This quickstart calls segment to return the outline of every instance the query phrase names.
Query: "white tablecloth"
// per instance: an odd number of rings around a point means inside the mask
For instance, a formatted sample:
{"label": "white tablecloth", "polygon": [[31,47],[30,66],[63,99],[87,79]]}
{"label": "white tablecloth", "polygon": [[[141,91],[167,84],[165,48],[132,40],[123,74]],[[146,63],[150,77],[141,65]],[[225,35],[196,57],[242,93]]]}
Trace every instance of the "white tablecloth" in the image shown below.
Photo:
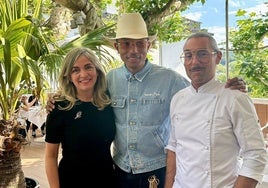
{"label": "white tablecloth", "polygon": [[36,125],[40,128],[43,124],[44,123],[45,123],[47,115],[45,109],[40,106],[34,106],[30,108],[29,111],[27,111],[21,110],[19,113],[19,118],[27,119],[32,123]]}

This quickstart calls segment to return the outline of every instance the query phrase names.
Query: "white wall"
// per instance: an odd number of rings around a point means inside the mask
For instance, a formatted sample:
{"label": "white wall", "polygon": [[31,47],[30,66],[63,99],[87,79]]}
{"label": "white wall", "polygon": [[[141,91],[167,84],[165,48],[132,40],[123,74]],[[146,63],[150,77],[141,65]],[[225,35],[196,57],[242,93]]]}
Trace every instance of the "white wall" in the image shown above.
{"label": "white wall", "polygon": [[180,59],[180,55],[182,54],[182,48],[185,41],[179,41],[181,42],[169,43],[163,43],[161,48],[160,46],[159,48],[159,64],[165,67],[170,68],[176,71],[189,80],[189,79],[186,74],[184,67]]}

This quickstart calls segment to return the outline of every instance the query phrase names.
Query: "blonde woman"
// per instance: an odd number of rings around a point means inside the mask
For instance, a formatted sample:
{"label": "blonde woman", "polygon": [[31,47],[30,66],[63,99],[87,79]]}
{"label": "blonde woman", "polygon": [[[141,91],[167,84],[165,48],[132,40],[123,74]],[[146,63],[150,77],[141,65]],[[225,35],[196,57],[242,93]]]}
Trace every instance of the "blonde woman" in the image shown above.
{"label": "blonde woman", "polygon": [[[91,50],[86,48],[75,48],[68,53],[63,62],[59,78],[59,87],[60,95],[57,99],[55,105],[55,109],[49,113],[46,123],[46,148],[45,165],[47,177],[51,188],[61,188],[73,186],[78,187],[89,187],[100,184],[100,187],[114,187],[113,182],[113,164],[110,152],[110,145],[114,138],[115,134],[115,127],[113,110],[110,105],[110,99],[106,92],[106,83],[105,74],[100,63],[97,58]],[[58,164],[60,145],[62,148],[62,156]]]}

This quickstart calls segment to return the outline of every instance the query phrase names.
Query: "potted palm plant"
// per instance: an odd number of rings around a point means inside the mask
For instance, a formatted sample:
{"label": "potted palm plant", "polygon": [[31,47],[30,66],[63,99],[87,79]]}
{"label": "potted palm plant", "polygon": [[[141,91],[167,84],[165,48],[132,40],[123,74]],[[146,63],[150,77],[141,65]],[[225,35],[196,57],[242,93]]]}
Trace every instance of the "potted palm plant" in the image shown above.
{"label": "potted palm plant", "polygon": [[[38,27],[34,27],[34,26],[32,17],[27,16],[14,7],[18,7],[18,4],[26,1],[9,1],[5,0],[0,2],[0,72],[1,70],[0,79],[0,187],[6,187],[23,188],[27,186],[21,164],[20,151],[21,148],[26,142],[25,138],[18,134],[18,130],[20,129],[20,125],[17,120],[16,107],[20,96],[25,92],[25,88],[30,88],[33,82],[40,92],[43,82],[42,75],[38,66],[34,58],[29,56],[27,52],[29,46],[33,44],[28,40],[34,38],[33,30]],[[20,9],[26,11],[21,6]]]}
{"label": "potted palm plant", "polygon": [[20,18],[11,23],[2,34],[1,38],[0,53],[0,64],[1,68],[0,83],[0,104],[1,110],[0,133],[0,187],[25,187],[26,185],[24,175],[21,168],[20,150],[22,146],[27,141],[18,132],[20,125],[16,118],[16,105],[20,96],[24,92],[24,88],[30,86],[33,78],[31,71],[31,67],[29,70],[29,64],[32,62],[28,60],[24,50],[20,42],[24,39],[27,34],[24,29],[32,23],[28,18]]}

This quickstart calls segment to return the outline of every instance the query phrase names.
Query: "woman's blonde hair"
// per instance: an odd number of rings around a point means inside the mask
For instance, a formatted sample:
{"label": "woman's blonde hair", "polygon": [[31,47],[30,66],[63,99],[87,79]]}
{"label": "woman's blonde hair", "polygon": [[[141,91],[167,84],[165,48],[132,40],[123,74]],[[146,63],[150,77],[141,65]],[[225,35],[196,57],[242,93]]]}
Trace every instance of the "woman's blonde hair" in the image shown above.
{"label": "woman's blonde hair", "polygon": [[66,56],[63,61],[61,69],[59,76],[59,92],[60,96],[56,98],[56,101],[61,101],[66,100],[70,102],[65,106],[64,107],[60,106],[59,108],[64,110],[68,110],[72,108],[78,100],[76,97],[77,93],[76,88],[72,82],[71,79],[71,73],[73,66],[78,58],[82,55],[88,58],[96,68],[96,69],[98,76],[94,87],[92,103],[94,105],[100,110],[110,104],[110,99],[106,92],[107,92],[107,87],[106,76],[102,66],[96,55],[95,55],[93,51],[88,48],[82,47],[77,47],[79,48],[72,49]]}

